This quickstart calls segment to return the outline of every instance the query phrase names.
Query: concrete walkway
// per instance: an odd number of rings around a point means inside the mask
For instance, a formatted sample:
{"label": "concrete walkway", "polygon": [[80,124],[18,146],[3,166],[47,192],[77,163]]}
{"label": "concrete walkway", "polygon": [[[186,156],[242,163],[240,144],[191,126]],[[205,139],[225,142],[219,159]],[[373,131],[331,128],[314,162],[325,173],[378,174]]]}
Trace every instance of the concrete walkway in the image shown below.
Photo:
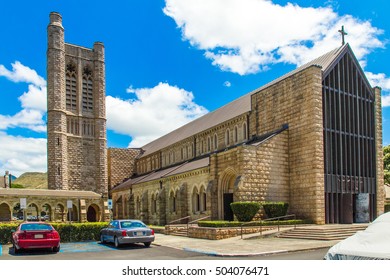
{"label": "concrete walkway", "polygon": [[199,239],[161,234],[155,233],[156,238],[153,244],[163,246],[189,251],[201,253],[208,255],[221,256],[242,256],[265,255],[298,251],[310,250],[330,247],[339,242],[340,241],[324,241],[286,238],[267,237],[261,238],[253,238],[260,235],[258,233],[250,236],[244,236],[247,238],[242,240],[240,236],[222,240],[215,240]]}

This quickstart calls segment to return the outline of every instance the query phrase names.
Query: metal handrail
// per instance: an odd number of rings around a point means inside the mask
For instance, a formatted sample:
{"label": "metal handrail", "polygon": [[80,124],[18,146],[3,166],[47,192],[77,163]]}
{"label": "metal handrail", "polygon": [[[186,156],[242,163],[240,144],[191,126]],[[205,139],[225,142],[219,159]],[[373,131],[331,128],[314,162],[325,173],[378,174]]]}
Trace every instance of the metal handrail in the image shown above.
{"label": "metal handrail", "polygon": [[[265,221],[271,221],[276,220],[278,221],[277,225],[278,229],[278,233],[280,230],[280,225],[279,221],[282,219],[290,217],[292,217],[296,218],[296,214],[289,214],[291,215],[286,215],[277,217],[264,219],[265,220],[255,221],[245,222],[241,223],[241,240],[243,237],[243,226],[255,223],[260,223],[260,235],[262,235],[262,223]],[[294,224],[294,229],[296,228],[296,224]]]}
{"label": "metal handrail", "polygon": [[201,220],[204,220],[209,218],[212,216],[207,216],[200,218],[192,221],[187,224],[192,224]]}

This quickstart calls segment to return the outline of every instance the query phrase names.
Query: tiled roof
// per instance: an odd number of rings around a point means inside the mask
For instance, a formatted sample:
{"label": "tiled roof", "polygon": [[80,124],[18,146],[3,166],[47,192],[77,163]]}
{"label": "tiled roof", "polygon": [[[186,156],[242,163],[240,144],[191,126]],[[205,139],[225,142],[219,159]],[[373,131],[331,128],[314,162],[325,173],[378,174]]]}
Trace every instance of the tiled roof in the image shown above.
{"label": "tiled roof", "polygon": [[147,182],[164,178],[176,175],[205,167],[209,166],[209,156],[204,158],[200,159],[183,163],[180,165],[175,166],[149,173],[149,174],[130,179],[121,184],[116,187],[114,187],[112,191],[119,191],[127,188],[132,185]]}
{"label": "tiled roof", "polygon": [[251,109],[251,95],[275,84],[313,65],[317,65],[322,68],[322,71],[325,72],[342,52],[351,47],[347,44],[344,45],[325,54],[307,63],[261,87],[233,101],[222,107],[199,118],[165,135],[149,143],[142,147],[144,151],[141,157],[144,157],[158,151],[171,145],[215,126],[250,111]]}
{"label": "tiled roof", "polygon": [[0,196],[6,195],[7,196],[27,196],[25,197],[34,196],[59,197],[74,198],[81,198],[96,199],[101,198],[101,195],[97,193],[90,191],[63,190],[36,189],[24,189],[6,188],[8,189],[2,188],[4,189],[0,189]]}

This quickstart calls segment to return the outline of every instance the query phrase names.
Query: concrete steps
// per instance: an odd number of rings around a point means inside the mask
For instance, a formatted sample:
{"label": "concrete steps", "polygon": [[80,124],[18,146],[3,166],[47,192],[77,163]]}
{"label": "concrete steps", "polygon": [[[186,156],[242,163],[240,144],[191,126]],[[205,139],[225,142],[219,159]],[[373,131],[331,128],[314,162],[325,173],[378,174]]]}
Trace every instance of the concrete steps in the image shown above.
{"label": "concrete steps", "polygon": [[168,225],[170,226],[166,226],[165,233],[166,231],[166,234],[177,236],[182,236],[186,237],[188,236],[188,232],[187,225]]}
{"label": "concrete steps", "polygon": [[358,231],[364,230],[369,224],[358,224],[344,225],[338,224],[336,225],[327,225],[315,226],[317,225],[310,226],[300,227],[279,233],[276,237],[283,238],[307,239],[314,240],[323,240],[327,241],[334,240],[341,240],[353,235]]}

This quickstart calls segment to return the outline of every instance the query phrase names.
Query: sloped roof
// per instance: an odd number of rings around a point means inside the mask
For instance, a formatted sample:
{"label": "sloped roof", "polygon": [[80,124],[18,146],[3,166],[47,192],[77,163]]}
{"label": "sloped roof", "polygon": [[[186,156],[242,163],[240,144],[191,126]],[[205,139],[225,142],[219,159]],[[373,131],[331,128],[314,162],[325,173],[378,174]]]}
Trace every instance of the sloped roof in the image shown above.
{"label": "sloped roof", "polygon": [[179,165],[160,170],[144,175],[134,178],[130,179],[119,185],[113,188],[112,191],[118,191],[126,189],[132,185],[147,182],[164,178],[194,170],[202,168],[209,166],[209,157],[203,158],[183,163]]}
{"label": "sloped roof", "polygon": [[258,92],[279,82],[313,65],[317,65],[322,68],[323,73],[327,70],[339,56],[341,53],[350,48],[348,44],[346,44],[329,52],[303,65],[288,73],[253,91],[229,103],[222,107],[199,118],[165,135],[149,143],[142,147],[144,151],[141,157],[144,157],[158,151],[171,145],[215,126],[250,111],[251,109],[251,95]]}
{"label": "sloped roof", "polygon": [[22,189],[9,188],[5,189],[0,189],[0,196],[19,196],[23,197],[24,196],[28,197],[33,196],[43,196],[51,198],[53,197],[76,198],[80,198],[97,199],[102,198],[100,194],[90,191],[63,190],[40,189]]}

